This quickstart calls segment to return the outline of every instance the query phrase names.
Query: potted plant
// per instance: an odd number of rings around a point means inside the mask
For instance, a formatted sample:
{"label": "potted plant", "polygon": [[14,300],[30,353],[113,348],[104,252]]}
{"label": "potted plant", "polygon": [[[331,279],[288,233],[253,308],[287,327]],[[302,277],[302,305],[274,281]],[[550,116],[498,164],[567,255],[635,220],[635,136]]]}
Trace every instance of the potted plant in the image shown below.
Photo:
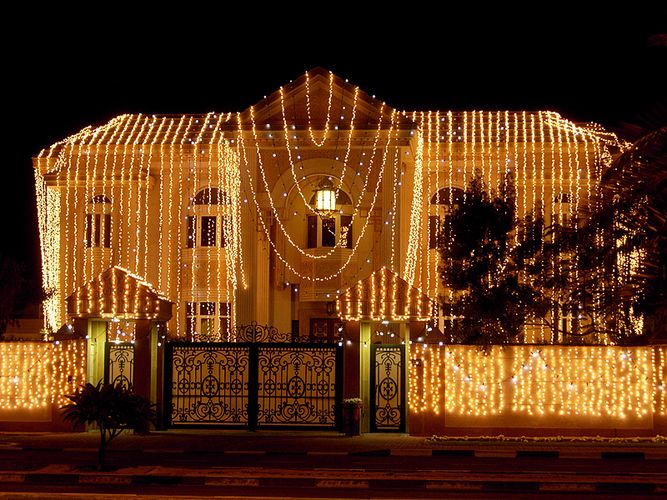
{"label": "potted plant", "polygon": [[363,402],[359,397],[355,397],[351,398],[347,398],[342,401],[342,408],[343,430],[346,436],[355,436],[360,435],[360,429],[361,413]]}

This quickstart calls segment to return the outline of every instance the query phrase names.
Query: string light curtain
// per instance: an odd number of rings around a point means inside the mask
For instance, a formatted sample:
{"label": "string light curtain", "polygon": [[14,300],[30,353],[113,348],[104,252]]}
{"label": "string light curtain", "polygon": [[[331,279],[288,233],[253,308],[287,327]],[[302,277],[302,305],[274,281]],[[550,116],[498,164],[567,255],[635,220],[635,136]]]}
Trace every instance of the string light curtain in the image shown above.
{"label": "string light curtain", "polygon": [[[330,283],[356,283],[360,277],[355,262],[371,262],[371,255],[382,255],[377,264],[387,266],[435,301],[445,292],[439,282],[437,251],[428,248],[430,216],[438,215],[429,200],[443,188],[464,190],[477,171],[492,190],[508,170],[513,173],[517,192],[516,207],[519,217],[535,209],[551,220],[575,220],[596,191],[600,172],[611,161],[611,150],[625,146],[599,126],[580,126],[550,111],[405,112],[394,110],[330,73],[318,70],[304,76],[243,113],[210,113],[203,115],[122,115],[99,127],[88,127],[40,152],[34,163],[44,288],[53,293],[44,304],[46,327],[53,332],[66,321],[65,298],[110,266],[117,265],[153,283],[172,303],[228,302],[235,311],[238,290],[248,286],[242,242],[254,240],[242,228],[252,228],[265,237],[277,259],[294,278],[324,286]],[[341,238],[323,252],[308,252],[284,224],[274,193],[285,198],[294,188],[308,210],[310,198],[302,192],[304,160],[314,157],[327,158],[335,169],[330,174],[335,192],[351,185],[359,194],[351,212],[352,246],[340,258]],[[229,203],[210,208],[222,223],[227,245],[186,248],[187,218],[196,216],[193,199],[198,190],[215,188],[226,193]],[[112,208],[109,250],[85,248],[81,244],[88,229],[81,199],[106,195]],[[276,182],[282,171],[289,174],[293,180],[281,190]],[[286,243],[277,246],[271,233],[271,224]],[[402,224],[400,210],[407,215]],[[327,265],[313,266],[319,260]]]}
{"label": "string light curtain", "polygon": [[82,340],[49,343],[45,342],[0,342],[0,409],[10,409],[31,410],[52,404],[61,405],[68,402],[65,396],[72,393],[81,385],[85,383],[86,371],[86,342]]}
{"label": "string light curtain", "polygon": [[439,415],[444,413],[474,416],[503,415],[520,415],[538,418],[548,416],[613,418],[620,420],[644,418],[650,414],[667,415],[667,349],[663,346],[638,347],[590,346],[526,346],[494,347],[485,353],[474,346],[412,343],[411,350],[409,405],[411,411]]}

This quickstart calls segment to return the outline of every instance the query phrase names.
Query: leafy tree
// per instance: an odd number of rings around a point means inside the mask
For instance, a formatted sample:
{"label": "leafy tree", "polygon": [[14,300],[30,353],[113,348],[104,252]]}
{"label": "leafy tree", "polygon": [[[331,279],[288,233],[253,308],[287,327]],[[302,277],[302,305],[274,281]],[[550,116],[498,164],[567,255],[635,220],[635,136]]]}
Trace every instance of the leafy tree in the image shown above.
{"label": "leafy tree", "polygon": [[155,418],[155,413],[151,404],[144,398],[134,393],[123,384],[104,384],[100,381],[96,386],[88,383],[80,387],[75,393],[66,397],[72,402],[62,407],[64,420],[77,425],[96,425],[100,434],[100,442],[98,452],[98,470],[103,470],[105,463],[107,445],[125,429],[130,429],[139,433],[147,433]]}
{"label": "leafy tree", "polygon": [[1,340],[8,326],[18,326],[22,317],[37,317],[37,311],[40,304],[57,293],[55,289],[47,290],[35,285],[31,278],[27,277],[24,265],[12,257],[0,254],[0,338]]}
{"label": "leafy tree", "polygon": [[18,324],[18,311],[20,304],[21,295],[24,291],[26,284],[24,276],[24,271],[19,263],[7,256],[0,256],[0,339],[3,336],[8,326]]}
{"label": "leafy tree", "polygon": [[533,284],[540,269],[535,263],[535,258],[541,250],[543,222],[541,217],[531,214],[518,221],[515,211],[515,192],[511,172],[508,172],[496,193],[489,196],[480,174],[476,175],[468,187],[460,203],[443,226],[439,247],[441,258],[441,278],[444,285],[452,291],[452,300],[445,296],[441,302],[445,312],[456,320],[444,323],[455,342],[487,345],[520,341],[526,323],[532,318],[544,318],[552,306],[551,300]]}

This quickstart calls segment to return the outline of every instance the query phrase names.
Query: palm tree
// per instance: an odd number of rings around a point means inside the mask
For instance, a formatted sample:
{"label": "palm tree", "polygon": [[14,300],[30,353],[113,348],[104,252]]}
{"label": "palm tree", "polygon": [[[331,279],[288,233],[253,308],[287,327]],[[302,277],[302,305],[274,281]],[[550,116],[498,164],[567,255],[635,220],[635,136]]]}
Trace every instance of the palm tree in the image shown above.
{"label": "palm tree", "polygon": [[139,433],[145,433],[149,431],[150,424],[154,422],[155,414],[151,404],[144,398],[134,393],[131,389],[120,383],[116,384],[104,384],[100,381],[97,385],[85,384],[75,393],[66,397],[72,402],[62,407],[64,420],[77,425],[96,425],[100,434],[100,443],[98,451],[98,470],[103,470],[105,463],[106,452],[108,444],[124,430],[129,429]]}

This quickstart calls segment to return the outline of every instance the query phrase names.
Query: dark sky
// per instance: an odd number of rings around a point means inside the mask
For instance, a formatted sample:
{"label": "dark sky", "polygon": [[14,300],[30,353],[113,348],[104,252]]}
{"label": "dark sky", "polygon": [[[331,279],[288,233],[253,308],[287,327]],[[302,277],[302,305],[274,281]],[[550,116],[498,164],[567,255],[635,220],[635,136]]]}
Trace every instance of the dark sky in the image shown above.
{"label": "dark sky", "polygon": [[120,11],[117,3],[97,12],[59,5],[51,12],[26,12],[5,18],[3,59],[5,114],[5,172],[9,172],[2,201],[1,253],[22,260],[30,276],[38,275],[38,244],[31,159],[39,150],[87,125],[98,125],[121,113],[183,113],[241,111],[310,68],[321,65],[399,109],[415,110],[484,109],[551,109],[577,121],[593,120],[611,128],[635,120],[667,96],[667,47],[650,46],[647,36],[667,32],[667,8],[634,2],[620,9],[582,10],[579,2],[539,2],[540,10],[517,10],[504,5],[490,9],[472,1],[470,7],[450,7],[447,1],[438,13],[422,12],[414,4],[362,16],[351,3],[321,4],[312,12],[269,11],[258,5],[249,13],[214,12],[196,3],[145,13],[130,9]]}

